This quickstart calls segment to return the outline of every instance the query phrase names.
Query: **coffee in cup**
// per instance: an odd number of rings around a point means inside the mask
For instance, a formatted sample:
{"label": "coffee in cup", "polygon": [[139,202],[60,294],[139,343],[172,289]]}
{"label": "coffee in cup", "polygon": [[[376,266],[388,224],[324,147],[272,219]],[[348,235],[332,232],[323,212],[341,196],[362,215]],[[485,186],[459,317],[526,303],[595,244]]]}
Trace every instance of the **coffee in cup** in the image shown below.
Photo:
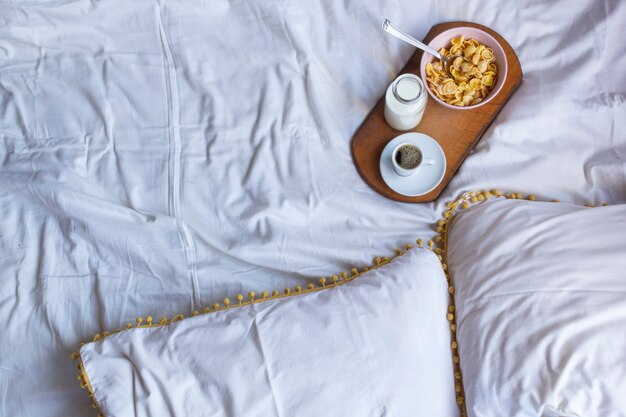
{"label": "coffee in cup", "polygon": [[423,164],[428,165],[433,165],[435,160],[429,159],[424,159],[422,152],[417,146],[409,143],[401,143],[396,147],[392,153],[392,161],[393,167],[397,174],[401,176],[409,176],[416,172],[419,167]]}

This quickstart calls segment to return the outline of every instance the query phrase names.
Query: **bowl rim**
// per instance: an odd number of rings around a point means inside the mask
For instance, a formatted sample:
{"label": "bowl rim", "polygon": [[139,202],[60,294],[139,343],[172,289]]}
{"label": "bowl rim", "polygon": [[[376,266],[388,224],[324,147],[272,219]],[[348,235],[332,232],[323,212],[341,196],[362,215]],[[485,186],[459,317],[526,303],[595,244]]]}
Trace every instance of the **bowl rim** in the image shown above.
{"label": "bowl rim", "polygon": [[479,28],[468,26],[458,26],[443,31],[430,40],[427,45],[431,47],[433,41],[441,37],[450,32],[457,32],[469,29],[473,31],[477,31],[489,38],[502,52],[505,62],[504,69],[498,68],[498,75],[495,88],[491,91],[486,99],[477,104],[470,106],[459,106],[448,104],[435,95],[428,86],[428,82],[426,79],[425,69],[426,63],[431,62],[437,58],[432,57],[431,61],[425,61],[430,54],[423,52],[420,62],[420,75],[426,87],[428,94],[437,102],[447,108],[458,110],[468,110],[480,107],[490,101],[499,94],[506,80],[508,71],[508,61],[505,50],[501,43],[492,35],[484,30]]}

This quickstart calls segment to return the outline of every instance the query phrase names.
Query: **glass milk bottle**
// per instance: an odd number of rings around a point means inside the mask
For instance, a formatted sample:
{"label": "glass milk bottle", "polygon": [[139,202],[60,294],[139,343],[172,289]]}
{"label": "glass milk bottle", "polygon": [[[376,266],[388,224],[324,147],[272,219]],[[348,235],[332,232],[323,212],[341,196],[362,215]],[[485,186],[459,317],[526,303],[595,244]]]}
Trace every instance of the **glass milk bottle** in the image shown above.
{"label": "glass milk bottle", "polygon": [[403,74],[394,80],[389,86],[386,92],[384,115],[387,122],[392,128],[401,131],[409,130],[418,125],[422,118],[427,100],[427,94],[424,84],[420,78],[413,74]]}

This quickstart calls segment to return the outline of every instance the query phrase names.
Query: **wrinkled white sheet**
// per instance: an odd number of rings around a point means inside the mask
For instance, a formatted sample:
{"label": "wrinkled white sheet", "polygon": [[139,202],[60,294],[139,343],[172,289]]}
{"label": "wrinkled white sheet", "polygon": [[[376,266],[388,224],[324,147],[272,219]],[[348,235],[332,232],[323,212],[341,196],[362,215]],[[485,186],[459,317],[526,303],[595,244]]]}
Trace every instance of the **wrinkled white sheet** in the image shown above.
{"label": "wrinkled white sheet", "polygon": [[[140,315],[168,315],[183,312],[245,290],[266,290],[304,282],[312,277],[368,264],[373,256],[389,254],[397,245],[428,235],[446,200],[464,190],[496,187],[579,203],[626,201],[625,68],[626,3],[618,0],[446,1],[326,1],[80,0],[0,0],[0,369],[0,416],[90,416],[90,402],[77,385],[69,354],[83,340],[103,328],[113,328]],[[526,75],[522,86],[495,121],[438,202],[419,206],[388,201],[368,188],[352,166],[349,139],[413,50],[380,32],[379,25],[384,15],[420,38],[437,22],[461,19],[483,23],[500,32],[518,52]]]}

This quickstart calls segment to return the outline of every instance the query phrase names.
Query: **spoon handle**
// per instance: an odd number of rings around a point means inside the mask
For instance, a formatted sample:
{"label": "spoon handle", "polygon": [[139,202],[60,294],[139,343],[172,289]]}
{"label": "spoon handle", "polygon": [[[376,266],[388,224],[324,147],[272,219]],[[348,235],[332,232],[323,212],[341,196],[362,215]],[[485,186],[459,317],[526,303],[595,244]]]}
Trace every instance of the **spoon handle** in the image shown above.
{"label": "spoon handle", "polygon": [[409,35],[405,32],[400,29],[387,19],[384,19],[382,23],[382,28],[388,33],[436,57],[442,60],[443,56],[437,51],[433,49]]}

